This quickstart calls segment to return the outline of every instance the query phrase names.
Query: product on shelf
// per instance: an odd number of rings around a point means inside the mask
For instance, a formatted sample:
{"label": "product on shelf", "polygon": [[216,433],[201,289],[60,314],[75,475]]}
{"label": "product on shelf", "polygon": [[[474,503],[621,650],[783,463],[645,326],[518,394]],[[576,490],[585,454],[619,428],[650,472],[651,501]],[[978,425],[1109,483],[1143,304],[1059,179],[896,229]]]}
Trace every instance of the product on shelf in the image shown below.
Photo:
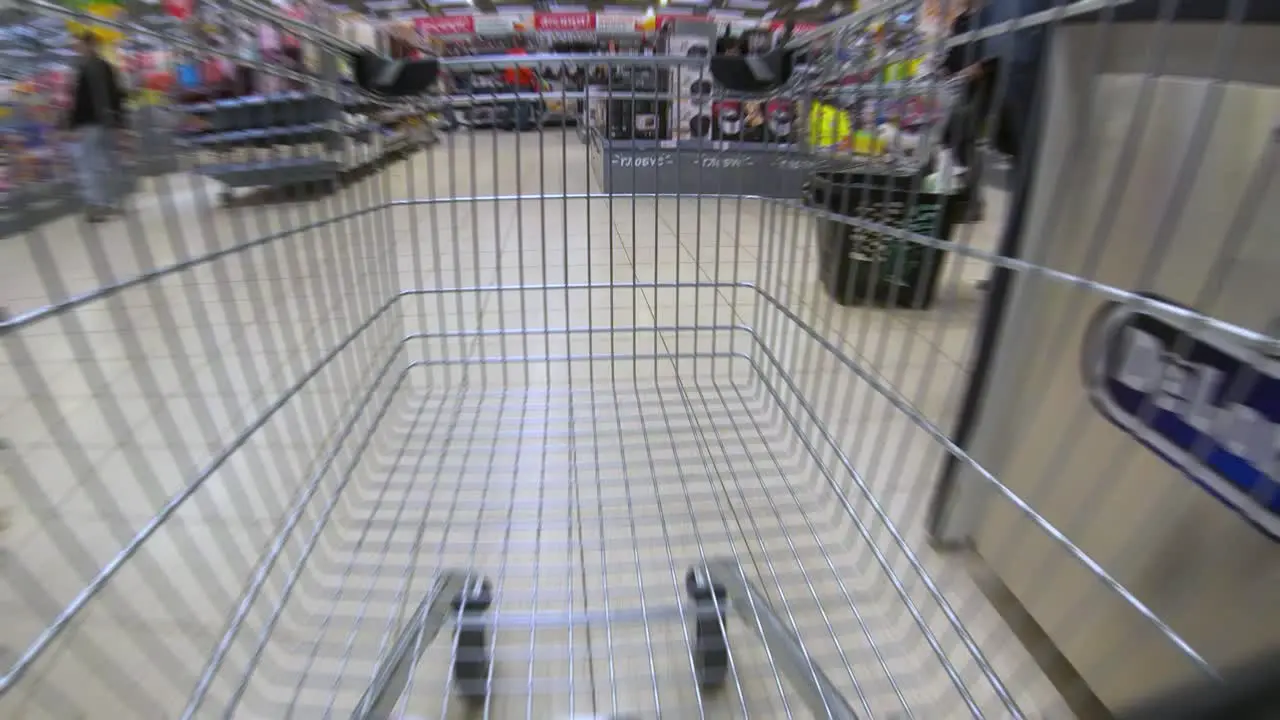
{"label": "product on shelf", "polygon": [[713,121],[711,115],[711,105],[707,102],[686,100],[679,103],[678,108],[678,119],[675,130],[677,139],[689,139],[702,140],[711,138]]}
{"label": "product on shelf", "polygon": [[742,103],[736,100],[727,100],[713,104],[713,137],[722,140],[740,140],[744,127]]}
{"label": "product on shelf", "polygon": [[766,141],[782,144],[788,144],[794,142],[793,134],[795,129],[795,103],[785,99],[775,99],[768,102],[766,112]]}
{"label": "product on shelf", "polygon": [[633,99],[626,97],[631,90],[638,94],[670,92],[669,72],[664,68],[641,66],[626,69],[613,77],[609,85],[612,94],[608,102],[608,136],[615,140],[657,140],[670,138],[670,101],[647,98]]}
{"label": "product on shelf", "polygon": [[57,131],[67,103],[67,83],[70,75],[60,66],[45,67],[33,73],[30,80],[14,84],[11,89],[7,116],[0,127],[9,181],[18,187],[54,182],[66,176],[68,163]]}

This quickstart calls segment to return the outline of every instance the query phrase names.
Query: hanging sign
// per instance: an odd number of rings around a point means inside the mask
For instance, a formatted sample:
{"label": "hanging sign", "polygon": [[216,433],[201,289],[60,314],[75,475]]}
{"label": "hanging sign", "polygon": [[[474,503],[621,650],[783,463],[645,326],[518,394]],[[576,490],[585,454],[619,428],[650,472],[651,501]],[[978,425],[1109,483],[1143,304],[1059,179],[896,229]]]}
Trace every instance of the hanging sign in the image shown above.
{"label": "hanging sign", "polygon": [[185,22],[191,17],[194,6],[194,0],[162,0],[162,5],[166,13],[172,17]]}
{"label": "hanging sign", "polygon": [[501,36],[516,33],[521,23],[521,17],[514,15],[479,15],[472,17],[472,27],[475,34],[483,36]]}
{"label": "hanging sign", "polygon": [[596,14],[588,12],[581,13],[539,13],[534,16],[534,29],[540,32],[588,31],[596,29]]}
{"label": "hanging sign", "polygon": [[622,34],[634,33],[637,28],[637,17],[633,15],[614,13],[599,13],[594,15],[594,28],[599,33]]}
{"label": "hanging sign", "polygon": [[474,16],[424,17],[415,19],[415,26],[420,35],[427,36],[440,36],[467,35],[475,33],[475,27]]}

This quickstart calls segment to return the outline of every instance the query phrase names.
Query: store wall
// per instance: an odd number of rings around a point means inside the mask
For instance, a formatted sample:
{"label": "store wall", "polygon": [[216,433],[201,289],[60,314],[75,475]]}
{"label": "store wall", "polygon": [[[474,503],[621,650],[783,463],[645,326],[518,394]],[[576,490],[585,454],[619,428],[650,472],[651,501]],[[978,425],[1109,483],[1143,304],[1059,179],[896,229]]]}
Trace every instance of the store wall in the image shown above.
{"label": "store wall", "polygon": [[[1219,669],[1280,645],[1280,547],[1275,460],[1280,444],[1280,398],[1272,394],[1280,364],[1242,350],[1223,337],[1133,317],[1097,292],[1019,272],[970,453]],[[1153,294],[1250,329],[1274,332],[1280,313],[1280,180],[1274,178],[1280,114],[1280,68],[1274,61],[1280,27],[1245,27],[1226,41],[1225,64],[1215,61],[1226,25],[1118,25],[1105,31],[1088,24],[1062,28],[1050,39],[1046,119],[1024,239],[1024,259],[1116,287]],[[1019,511],[970,473],[948,501],[947,540],[966,536],[1104,704],[1114,710],[1200,676],[1194,664],[1154,626]],[[1198,426],[1204,441],[1217,431],[1221,455],[1211,465],[1202,452],[1178,451],[1171,430],[1155,431],[1151,413],[1171,408],[1162,418]],[[1212,370],[1232,378],[1231,386],[1256,388],[1239,399],[1212,393],[1199,397],[1189,378],[1208,378]],[[1152,342],[1157,336],[1198,349],[1174,362]],[[1124,392],[1145,392],[1141,413],[1125,412]],[[1161,45],[1169,52],[1155,80],[1145,77]],[[1239,490],[1252,477],[1254,495]]]}

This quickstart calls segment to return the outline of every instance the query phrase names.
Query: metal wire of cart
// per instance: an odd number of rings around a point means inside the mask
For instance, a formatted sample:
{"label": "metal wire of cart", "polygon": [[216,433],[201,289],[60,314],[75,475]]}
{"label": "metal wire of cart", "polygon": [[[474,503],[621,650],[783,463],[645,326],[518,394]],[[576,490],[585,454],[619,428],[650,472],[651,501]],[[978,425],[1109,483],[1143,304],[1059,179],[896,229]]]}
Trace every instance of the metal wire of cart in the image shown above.
{"label": "metal wire of cart", "polygon": [[[919,522],[924,475],[946,454],[965,463],[1210,678],[1217,669],[1118,580],[949,438],[938,397],[955,372],[924,328],[901,339],[888,325],[923,323],[890,312],[848,320],[813,285],[812,226],[831,220],[946,253],[949,278],[974,261],[1074,287],[1229,337],[1249,352],[1276,353],[1276,338],[1081,276],[797,202],[706,192],[621,195],[595,192],[563,130],[535,135],[462,132],[427,158],[355,183],[325,199],[276,208],[214,211],[210,187],[190,179],[155,179],[150,203],[111,227],[75,226],[76,237],[34,228],[21,243],[34,273],[0,324],[6,366],[0,399],[24,412],[0,417],[0,463],[17,498],[3,532],[23,542],[4,555],[1,712],[23,717],[456,717],[564,717],[636,713],[645,717],[1064,717],[1071,709],[962,568],[927,548]],[[886,2],[792,42],[840,46],[913,2]],[[294,22],[261,3],[233,0],[228,6],[338,54],[357,50],[334,34]],[[848,69],[818,57],[785,90],[811,100]],[[1084,0],[984,34],[1100,11],[1102,24],[1123,0]],[[444,68],[509,68],[571,59],[539,56],[442,60]],[[520,99],[516,94],[442,98],[455,107]],[[600,57],[602,65],[690,63],[687,59]],[[74,18],[75,10],[29,0],[30,9]],[[673,152],[712,158],[722,150],[709,144]],[[509,163],[514,188],[497,182]]]}

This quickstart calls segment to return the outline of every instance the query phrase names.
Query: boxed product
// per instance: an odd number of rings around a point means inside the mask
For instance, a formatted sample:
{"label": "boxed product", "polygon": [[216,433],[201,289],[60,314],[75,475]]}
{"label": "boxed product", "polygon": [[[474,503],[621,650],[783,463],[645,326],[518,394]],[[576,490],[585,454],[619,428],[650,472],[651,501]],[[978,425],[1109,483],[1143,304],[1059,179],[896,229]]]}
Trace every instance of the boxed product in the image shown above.
{"label": "boxed product", "polygon": [[790,144],[796,141],[795,133],[797,129],[796,124],[796,107],[794,102],[788,99],[776,98],[768,101],[765,114],[765,141],[771,143]]}
{"label": "boxed product", "polygon": [[[672,138],[679,140],[711,138],[714,119],[712,104],[715,87],[708,65],[679,65],[671,71],[673,93],[678,99],[670,108]],[[672,56],[700,59],[709,57],[713,50],[713,38],[703,35],[674,35],[667,39],[667,53]]]}
{"label": "boxed product", "polygon": [[716,140],[735,141],[741,140],[744,126],[743,110],[742,103],[737,100],[722,100],[712,104],[713,120],[712,135]]}
{"label": "boxed product", "polygon": [[705,69],[689,67],[680,67],[675,70],[675,89],[681,101],[708,103],[711,99],[715,89],[711,73]]}
{"label": "boxed product", "polygon": [[687,139],[702,140],[711,138],[713,124],[712,109],[710,103],[695,102],[686,100],[676,104],[676,110],[675,135],[676,139]]}

